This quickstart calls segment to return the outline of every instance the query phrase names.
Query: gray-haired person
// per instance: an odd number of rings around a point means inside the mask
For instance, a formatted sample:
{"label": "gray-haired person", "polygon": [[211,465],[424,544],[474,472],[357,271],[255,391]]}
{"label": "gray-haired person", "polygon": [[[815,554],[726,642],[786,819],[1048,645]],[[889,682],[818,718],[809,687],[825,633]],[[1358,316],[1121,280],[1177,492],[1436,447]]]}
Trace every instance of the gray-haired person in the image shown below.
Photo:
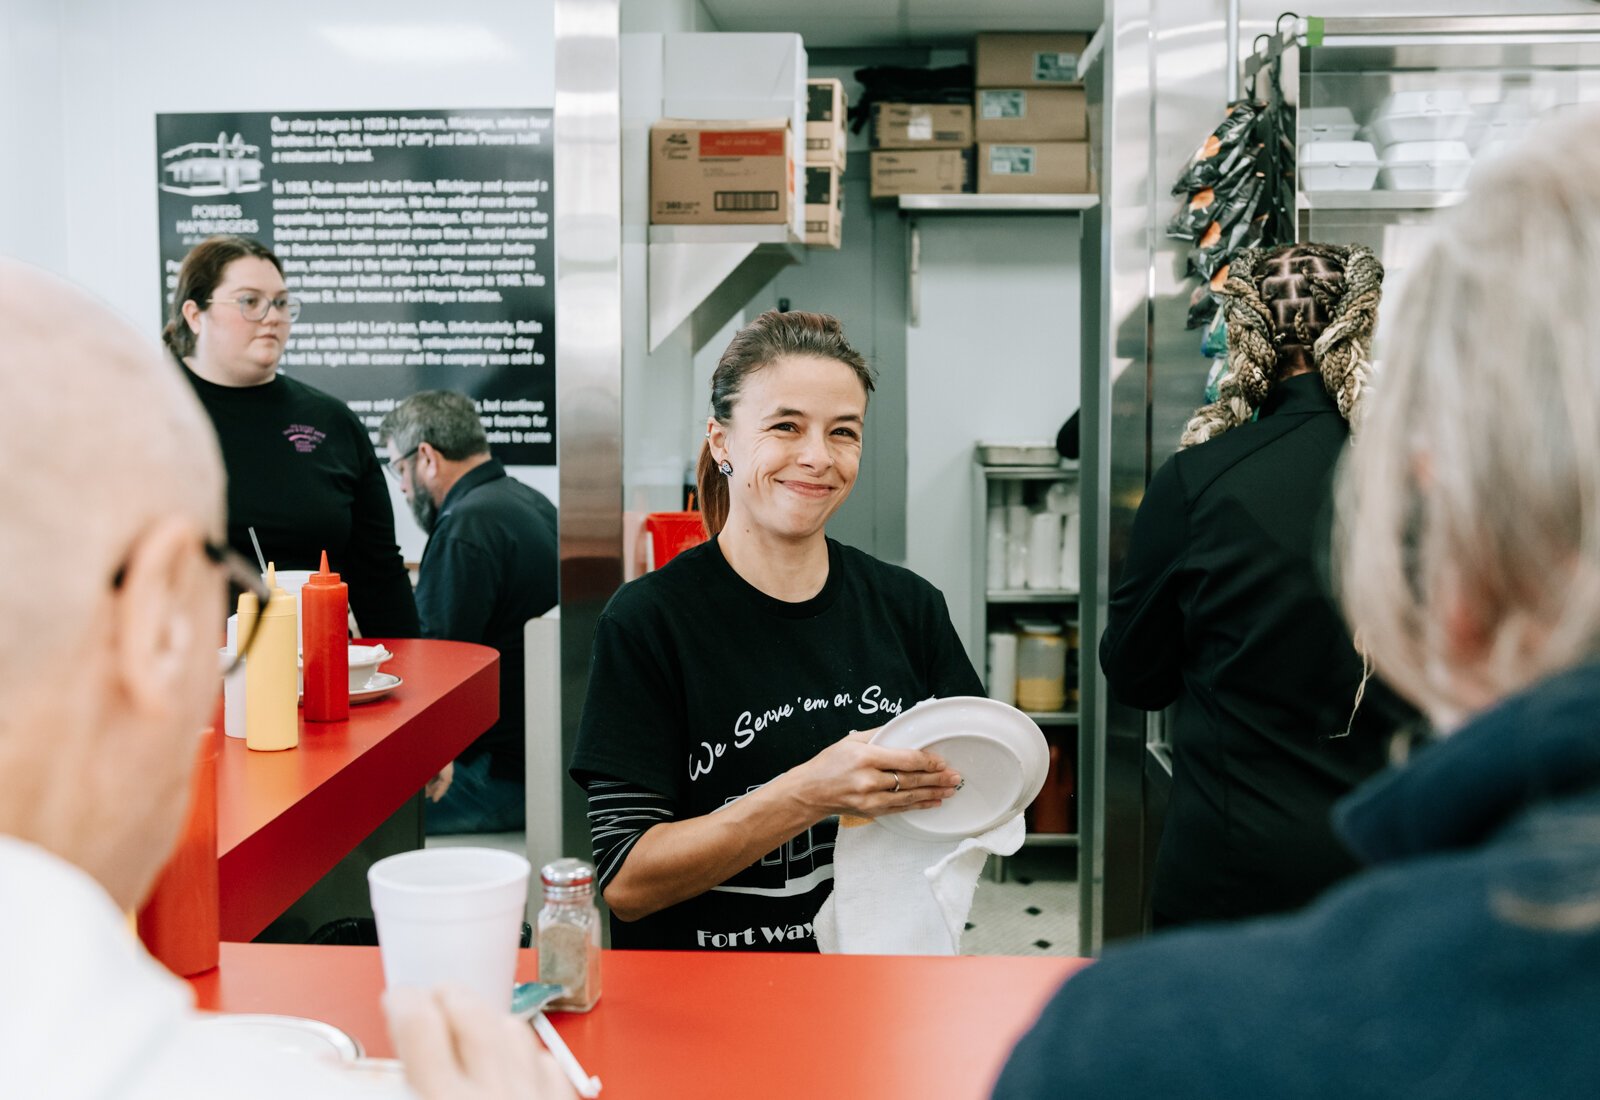
{"label": "gray-haired person", "polygon": [[1343,609],[1380,675],[1427,714],[1438,739],[1338,805],[1337,830],[1368,868],[1292,917],[1181,931],[1113,952],[1069,981],[1018,1047],[995,1089],[996,1098],[1213,1096],[1322,1098],[1575,1097],[1594,1095],[1600,1064],[1593,1023],[1600,1015],[1600,490],[1600,174],[1600,113],[1588,109],[1537,129],[1515,151],[1478,162],[1464,203],[1440,213],[1436,231],[1411,264],[1398,308],[1387,315],[1379,391],[1340,476],[1336,558]]}
{"label": "gray-haired person", "polygon": [[420,564],[416,599],[424,637],[481,643],[500,651],[500,719],[444,773],[442,797],[427,808],[426,831],[435,834],[519,830],[525,826],[525,714],[524,625],[558,603],[557,509],[542,493],[508,475],[502,464],[494,459],[473,400],[449,391],[425,391],[406,398],[386,415],[379,428],[380,444],[388,450],[388,466],[429,539]]}

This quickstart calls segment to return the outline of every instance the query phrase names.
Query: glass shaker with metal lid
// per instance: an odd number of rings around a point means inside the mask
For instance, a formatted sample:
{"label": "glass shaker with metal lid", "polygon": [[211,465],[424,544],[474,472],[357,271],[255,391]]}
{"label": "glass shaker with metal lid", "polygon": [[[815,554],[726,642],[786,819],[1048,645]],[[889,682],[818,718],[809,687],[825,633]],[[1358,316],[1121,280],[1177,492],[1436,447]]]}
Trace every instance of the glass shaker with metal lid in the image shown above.
{"label": "glass shaker with metal lid", "polygon": [[600,994],[600,915],[594,899],[594,867],[581,859],[563,858],[543,866],[540,873],[545,901],[537,917],[537,937],[539,981],[562,985],[567,992],[548,1004],[551,1010],[585,1012],[592,1008]]}

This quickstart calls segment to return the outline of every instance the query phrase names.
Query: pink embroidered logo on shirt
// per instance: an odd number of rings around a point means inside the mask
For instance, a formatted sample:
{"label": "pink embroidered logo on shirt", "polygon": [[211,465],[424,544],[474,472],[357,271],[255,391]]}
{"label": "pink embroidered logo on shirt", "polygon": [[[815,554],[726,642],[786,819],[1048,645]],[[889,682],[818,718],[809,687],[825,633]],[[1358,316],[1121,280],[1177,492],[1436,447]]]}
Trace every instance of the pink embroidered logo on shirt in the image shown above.
{"label": "pink embroidered logo on shirt", "polygon": [[300,453],[312,453],[326,437],[324,432],[308,425],[292,424],[282,433],[293,445],[296,451]]}

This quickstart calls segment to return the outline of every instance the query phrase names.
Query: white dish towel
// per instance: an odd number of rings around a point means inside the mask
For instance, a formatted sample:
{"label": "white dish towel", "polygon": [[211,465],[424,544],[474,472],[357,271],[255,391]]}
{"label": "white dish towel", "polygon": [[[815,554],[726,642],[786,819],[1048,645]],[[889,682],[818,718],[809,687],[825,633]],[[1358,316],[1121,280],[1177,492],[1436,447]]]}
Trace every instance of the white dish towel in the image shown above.
{"label": "white dish towel", "polygon": [[1009,855],[1020,849],[1026,832],[1021,813],[981,835],[956,841],[919,841],[894,833],[866,819],[842,817],[834,855],[834,887],[813,921],[818,944],[822,953],[950,955],[959,954],[960,941],[976,888],[978,876],[990,854]]}

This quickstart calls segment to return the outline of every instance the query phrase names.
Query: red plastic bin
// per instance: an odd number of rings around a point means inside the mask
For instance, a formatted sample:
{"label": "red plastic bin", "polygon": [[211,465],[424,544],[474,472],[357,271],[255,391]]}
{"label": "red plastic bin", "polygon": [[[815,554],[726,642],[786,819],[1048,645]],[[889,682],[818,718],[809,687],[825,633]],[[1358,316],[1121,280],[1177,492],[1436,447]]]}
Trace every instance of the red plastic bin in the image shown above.
{"label": "red plastic bin", "polygon": [[680,552],[706,541],[708,537],[702,514],[698,511],[649,513],[646,517],[646,528],[651,538],[654,568],[659,568]]}

